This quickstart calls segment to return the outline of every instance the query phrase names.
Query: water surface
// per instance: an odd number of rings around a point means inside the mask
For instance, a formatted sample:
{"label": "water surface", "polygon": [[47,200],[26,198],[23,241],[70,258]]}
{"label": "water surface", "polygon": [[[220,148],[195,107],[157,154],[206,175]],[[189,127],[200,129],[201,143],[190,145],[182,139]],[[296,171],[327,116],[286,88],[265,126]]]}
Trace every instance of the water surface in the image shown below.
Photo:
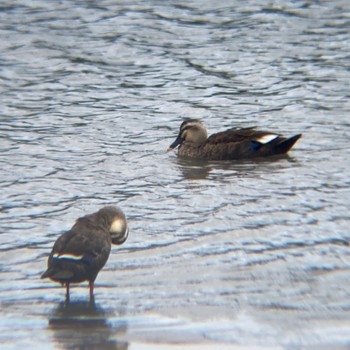
{"label": "water surface", "polygon": [[[349,213],[349,156],[350,6],[347,1],[202,1],[137,1],[133,2],[91,1],[30,2],[18,0],[14,2],[3,1],[0,6],[0,135],[1,139],[0,290],[0,338],[3,349],[169,349],[177,346],[182,349],[313,349],[346,348],[350,346]],[[89,305],[86,283],[71,289],[71,305],[63,304],[64,290],[58,285],[39,278],[46,266],[47,257],[58,235],[72,226],[76,218],[111,204],[120,205],[129,219],[130,237],[123,246],[114,248],[108,262],[96,280],[96,305]],[[165,151],[177,134],[180,123],[186,117],[202,118],[211,133],[233,126],[256,126],[289,135],[304,133],[289,156],[257,161],[229,162],[194,162],[182,160]]]}

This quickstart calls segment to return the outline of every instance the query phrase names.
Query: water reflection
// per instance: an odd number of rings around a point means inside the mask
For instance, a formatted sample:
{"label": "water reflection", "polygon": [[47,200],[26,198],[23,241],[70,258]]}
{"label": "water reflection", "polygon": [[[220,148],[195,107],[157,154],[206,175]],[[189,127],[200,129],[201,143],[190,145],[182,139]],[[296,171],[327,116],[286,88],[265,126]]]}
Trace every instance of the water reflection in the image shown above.
{"label": "water reflection", "polygon": [[[290,167],[292,163],[298,162],[295,159],[288,155],[278,155],[270,157],[250,160],[218,161],[212,161],[184,158],[173,158],[173,161],[177,166],[185,179],[192,180],[202,180],[216,177],[215,173],[219,170],[219,176],[222,177],[223,171],[231,175],[240,176],[246,176],[253,172],[268,172],[272,170],[277,170],[286,166]],[[279,162],[278,166],[274,165]]]}
{"label": "water reflection", "polygon": [[208,178],[209,174],[212,169],[209,162],[204,160],[177,158],[172,158],[174,161],[178,166],[184,178],[194,180],[199,180]]}
{"label": "water reflection", "polygon": [[108,321],[107,315],[104,309],[94,303],[84,302],[73,302],[69,303],[60,303],[57,308],[53,310],[52,314],[49,320],[49,328],[53,333],[55,340],[63,349],[112,349],[123,350],[128,349],[128,342],[119,340],[126,332],[127,326],[125,322],[119,323],[117,327],[112,326]]}

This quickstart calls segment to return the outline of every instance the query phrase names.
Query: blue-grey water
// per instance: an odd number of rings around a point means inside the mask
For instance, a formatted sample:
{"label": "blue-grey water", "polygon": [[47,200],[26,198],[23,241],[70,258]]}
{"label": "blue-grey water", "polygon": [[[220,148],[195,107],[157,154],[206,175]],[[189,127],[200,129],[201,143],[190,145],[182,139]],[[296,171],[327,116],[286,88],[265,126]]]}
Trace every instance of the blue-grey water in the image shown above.
{"label": "blue-grey water", "polygon": [[[0,182],[1,189],[0,238],[0,349],[288,349],[348,349],[350,345],[350,251],[349,245],[350,167],[349,154],[350,128],[350,6],[349,0],[307,1],[218,0],[162,1],[83,1],[3,0],[0,4]],[[131,236],[123,246],[114,248],[108,262],[96,280],[96,306],[89,305],[87,284],[72,287],[70,305],[64,305],[64,288],[39,277],[46,267],[47,257],[57,236],[72,226],[76,218],[96,211],[106,204],[120,205],[128,218]],[[165,151],[177,135],[180,124],[185,117],[200,118],[212,133],[234,126],[253,126],[290,135],[300,132],[304,135],[287,157],[257,161],[207,163],[184,161]]]}

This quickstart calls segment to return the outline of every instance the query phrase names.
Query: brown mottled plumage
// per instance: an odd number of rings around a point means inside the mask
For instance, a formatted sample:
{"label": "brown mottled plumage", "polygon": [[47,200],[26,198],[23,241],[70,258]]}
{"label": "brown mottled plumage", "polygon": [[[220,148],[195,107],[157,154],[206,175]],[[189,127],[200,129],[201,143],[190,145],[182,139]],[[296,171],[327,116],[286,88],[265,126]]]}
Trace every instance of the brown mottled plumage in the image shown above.
{"label": "brown mottled plumage", "polygon": [[206,129],[200,121],[195,119],[188,119],[181,124],[179,133],[176,139],[167,150],[170,151],[178,146],[178,156],[183,157],[211,160],[229,160],[271,156],[287,153],[302,135],[298,134],[289,138],[283,136],[272,132],[260,131],[253,128],[232,128],[225,131],[214,134],[208,137]]}
{"label": "brown mottled plumage", "polygon": [[68,231],[64,233],[56,240],[51,253],[48,259],[48,268],[40,278],[49,278],[66,286],[66,301],[69,301],[69,289],[70,283],[79,283],[85,281],[89,281],[90,295],[90,301],[94,299],[93,293],[94,283],[98,273],[106,263],[110,253],[112,243],[119,245],[125,242],[128,236],[128,229],[125,216],[121,210],[114,206],[106,206],[97,212],[92,214],[87,215],[78,219],[73,227]]}

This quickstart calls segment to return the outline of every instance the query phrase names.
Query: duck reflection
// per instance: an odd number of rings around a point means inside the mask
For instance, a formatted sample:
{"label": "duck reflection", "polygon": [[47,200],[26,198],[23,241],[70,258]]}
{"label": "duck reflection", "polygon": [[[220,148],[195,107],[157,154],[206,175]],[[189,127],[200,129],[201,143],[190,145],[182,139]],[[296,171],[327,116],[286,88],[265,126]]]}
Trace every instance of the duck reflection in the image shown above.
{"label": "duck reflection", "polygon": [[106,313],[103,309],[92,302],[72,302],[70,303],[62,303],[54,310],[49,320],[49,327],[53,332],[55,338],[60,347],[67,349],[74,349],[95,350],[105,349],[124,350],[128,349],[128,342],[118,340],[126,333],[127,327],[125,321],[116,326],[109,324]]}
{"label": "duck reflection", "polygon": [[173,158],[172,160],[178,165],[183,175],[186,179],[196,180],[205,179],[207,178],[211,170],[210,162],[206,161],[194,159],[180,158]]}
{"label": "duck reflection", "polygon": [[230,161],[210,161],[185,158],[173,158],[172,160],[178,167],[186,179],[193,180],[200,180],[210,178],[216,178],[216,172],[221,179],[223,175],[222,171],[227,172],[230,176],[234,175],[239,177],[257,173],[264,173],[278,170],[285,167],[290,167],[291,163],[297,163],[294,158],[293,158],[288,155],[277,155],[266,158],[260,158],[252,160],[238,160],[233,163]]}

